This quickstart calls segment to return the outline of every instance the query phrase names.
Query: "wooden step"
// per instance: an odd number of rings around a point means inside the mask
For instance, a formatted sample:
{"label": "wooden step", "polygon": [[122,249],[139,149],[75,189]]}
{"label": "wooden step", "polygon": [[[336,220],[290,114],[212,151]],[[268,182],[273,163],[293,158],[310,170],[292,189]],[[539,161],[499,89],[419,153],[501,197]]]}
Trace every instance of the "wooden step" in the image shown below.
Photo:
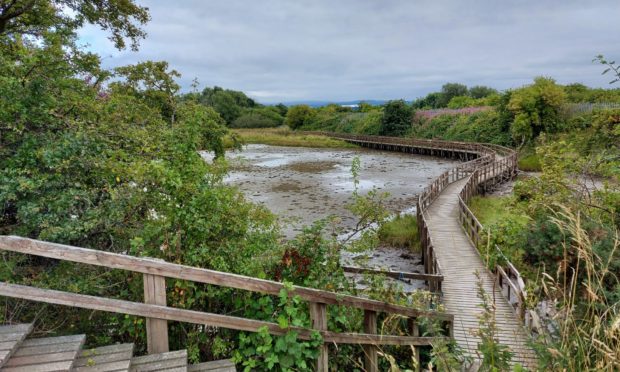
{"label": "wooden step", "polygon": [[189,365],[187,369],[188,372],[236,372],[236,368],[234,363],[229,359],[224,359],[226,360],[221,360],[202,363],[199,364]]}
{"label": "wooden step", "polygon": [[162,371],[171,372],[187,372],[187,351],[184,350],[155,354],[137,357],[132,358],[130,370],[132,372]]}
{"label": "wooden step", "polygon": [[70,371],[74,363],[85,340],[85,335],[77,335],[73,336],[67,336],[31,339],[23,341],[2,369],[3,372],[38,372],[61,371]]}
{"label": "wooden step", "polygon": [[25,338],[32,331],[33,325],[31,324],[19,324],[15,325],[8,325],[0,326],[0,369],[5,364],[14,353]]}
{"label": "wooden step", "polygon": [[133,354],[134,344],[129,343],[127,344],[120,344],[107,346],[84,350],[80,354],[75,362],[73,371],[78,372],[126,372],[130,370],[131,361]]}

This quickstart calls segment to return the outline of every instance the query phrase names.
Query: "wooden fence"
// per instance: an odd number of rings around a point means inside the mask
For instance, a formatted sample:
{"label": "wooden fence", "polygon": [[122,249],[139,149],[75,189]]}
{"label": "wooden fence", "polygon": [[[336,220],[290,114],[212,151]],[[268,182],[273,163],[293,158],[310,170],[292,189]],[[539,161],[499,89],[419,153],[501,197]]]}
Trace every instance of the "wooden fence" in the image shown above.
{"label": "wooden fence", "polygon": [[[244,318],[176,308],[166,306],[166,278],[179,279],[272,295],[277,295],[285,286],[278,282],[170,263],[155,259],[138,257],[59,244],[13,236],[0,236],[0,250],[14,252],[91,265],[142,273],[144,278],[144,303],[106,298],[0,282],[0,296],[61,305],[147,317],[147,345],[149,353],[158,353],[168,351],[168,340],[167,321],[176,321],[207,325],[243,331],[255,332],[265,326],[272,335],[282,335],[293,329],[300,339],[310,339],[315,331],[322,335],[324,343],[321,349],[315,370],[327,372],[327,348],[329,343],[354,344],[364,345],[365,369],[369,371],[378,371],[378,345],[410,345],[414,347],[430,345],[437,338],[429,337],[420,337],[416,319],[421,317],[433,319],[441,323],[447,335],[451,336],[453,328],[453,315],[432,311],[423,311],[379,301],[305,287],[294,286],[289,295],[297,295],[308,302],[313,328],[294,327],[283,329],[275,323]],[[332,332],[327,329],[327,305],[345,306],[364,310],[364,333],[352,333]],[[411,336],[377,334],[377,316],[379,312],[398,315],[408,318]]]}

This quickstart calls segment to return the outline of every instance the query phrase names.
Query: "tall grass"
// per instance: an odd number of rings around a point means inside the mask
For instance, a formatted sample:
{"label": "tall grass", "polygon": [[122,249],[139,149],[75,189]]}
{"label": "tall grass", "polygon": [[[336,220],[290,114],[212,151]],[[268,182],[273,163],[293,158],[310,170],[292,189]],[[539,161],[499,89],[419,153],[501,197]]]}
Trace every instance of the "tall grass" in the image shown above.
{"label": "tall grass", "polygon": [[394,247],[405,248],[419,248],[419,241],[416,216],[410,215],[397,215],[396,217],[383,223],[378,230],[379,241],[384,244]]}
{"label": "tall grass", "polygon": [[[287,127],[257,129],[232,129],[232,135],[245,144],[262,144],[278,146],[304,147],[327,148],[355,148],[356,146],[341,140],[339,140],[319,135],[310,135],[297,132],[291,130]],[[228,141],[232,144],[232,139]]]}
{"label": "tall grass", "polygon": [[557,314],[554,320],[557,324],[559,332],[538,348],[542,363],[553,370],[574,371],[620,371],[620,313],[618,295],[609,292],[609,288],[618,288],[618,278],[611,269],[618,256],[620,244],[617,230],[611,253],[605,260],[597,254],[593,248],[593,242],[583,226],[582,216],[565,207],[561,207],[553,221],[571,238],[564,245],[564,255],[567,259],[572,256],[577,258],[576,263],[553,275],[549,273],[543,274],[541,284],[544,296],[558,300]]}

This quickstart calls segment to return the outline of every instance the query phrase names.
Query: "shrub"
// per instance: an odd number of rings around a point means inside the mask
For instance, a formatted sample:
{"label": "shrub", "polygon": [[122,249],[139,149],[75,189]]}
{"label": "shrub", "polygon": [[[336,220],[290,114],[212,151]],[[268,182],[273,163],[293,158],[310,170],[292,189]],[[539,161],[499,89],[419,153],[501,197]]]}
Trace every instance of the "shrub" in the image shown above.
{"label": "shrub", "polygon": [[394,218],[382,224],[378,231],[378,236],[381,243],[386,244],[393,247],[410,248],[418,247],[418,243],[419,241],[416,216],[410,215],[399,215]]}
{"label": "shrub", "polygon": [[284,121],[284,118],[272,108],[266,108],[254,109],[247,112],[235,120],[230,126],[234,128],[267,128],[276,127],[282,125]]}
{"label": "shrub", "polygon": [[389,101],[385,106],[383,116],[381,123],[381,129],[380,133],[383,135],[399,136],[404,134],[410,130],[412,123],[412,108],[403,100]]}
{"label": "shrub", "polygon": [[299,105],[289,108],[286,117],[286,124],[292,129],[297,129],[305,125],[310,124],[311,120],[314,118],[315,114],[314,110],[310,106],[306,105]]}

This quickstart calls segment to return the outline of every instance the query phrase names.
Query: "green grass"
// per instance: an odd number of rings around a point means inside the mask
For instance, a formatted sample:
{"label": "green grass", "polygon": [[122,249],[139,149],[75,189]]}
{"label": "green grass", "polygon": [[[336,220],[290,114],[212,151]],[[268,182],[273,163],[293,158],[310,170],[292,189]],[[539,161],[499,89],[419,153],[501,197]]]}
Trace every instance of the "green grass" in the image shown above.
{"label": "green grass", "polygon": [[[277,128],[253,129],[233,129],[232,131],[243,144],[262,144],[278,146],[304,147],[325,148],[355,148],[356,146],[341,140],[339,140],[319,135],[308,135],[293,131],[286,127],[281,127]],[[229,140],[228,145],[232,142]]]}
{"label": "green grass", "polygon": [[484,197],[480,196],[476,196],[470,201],[469,206],[471,210],[478,219],[485,227],[493,225],[500,222],[505,221],[510,219],[525,222],[527,221],[527,217],[520,212],[516,206],[515,208],[513,197],[511,196],[490,196]]}
{"label": "green grass", "polygon": [[390,246],[402,248],[410,248],[418,250],[419,246],[419,241],[417,223],[416,217],[412,215],[399,215],[391,220],[386,222],[379,228],[378,235],[380,242]]}
{"label": "green grass", "polygon": [[541,166],[540,159],[533,148],[528,148],[520,152],[518,158],[518,165],[519,169],[523,171],[536,172],[541,172]]}

